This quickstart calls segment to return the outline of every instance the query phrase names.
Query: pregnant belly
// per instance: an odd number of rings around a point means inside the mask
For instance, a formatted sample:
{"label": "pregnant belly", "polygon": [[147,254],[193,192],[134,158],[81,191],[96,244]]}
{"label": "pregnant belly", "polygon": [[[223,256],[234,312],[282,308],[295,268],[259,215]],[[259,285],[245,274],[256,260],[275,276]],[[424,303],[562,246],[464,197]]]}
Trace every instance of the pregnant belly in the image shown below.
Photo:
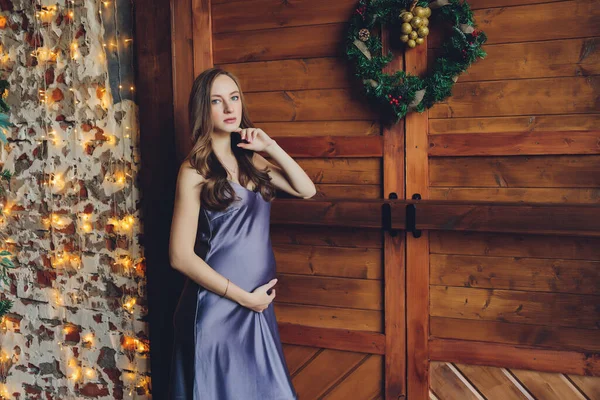
{"label": "pregnant belly", "polygon": [[255,250],[250,252],[232,251],[218,251],[210,254],[206,261],[213,269],[246,291],[251,292],[258,287],[267,283],[276,276],[275,267],[275,260],[271,248],[267,250]]}

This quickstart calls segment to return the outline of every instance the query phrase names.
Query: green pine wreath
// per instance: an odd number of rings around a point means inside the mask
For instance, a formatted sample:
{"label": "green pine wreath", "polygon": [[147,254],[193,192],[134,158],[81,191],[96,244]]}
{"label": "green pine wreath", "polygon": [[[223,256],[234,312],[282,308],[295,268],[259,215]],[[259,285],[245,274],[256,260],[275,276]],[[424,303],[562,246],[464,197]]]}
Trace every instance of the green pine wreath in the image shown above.
{"label": "green pine wreath", "polygon": [[[356,76],[362,80],[367,96],[386,113],[397,118],[396,122],[412,111],[422,112],[450,96],[452,89],[459,75],[466,71],[473,62],[487,54],[481,49],[487,38],[484,32],[475,28],[472,11],[466,1],[452,0],[437,0],[430,2],[426,0],[360,0],[349,24],[346,51],[348,59],[355,65]],[[423,78],[400,71],[390,74],[383,72],[383,68],[393,59],[391,50],[387,55],[382,55],[382,43],[379,37],[373,36],[369,33],[380,24],[390,27],[393,33],[403,22],[399,17],[402,12],[415,7],[430,7],[432,22],[437,23],[444,21],[452,23],[452,30],[442,45],[442,55],[436,59],[431,73]]]}

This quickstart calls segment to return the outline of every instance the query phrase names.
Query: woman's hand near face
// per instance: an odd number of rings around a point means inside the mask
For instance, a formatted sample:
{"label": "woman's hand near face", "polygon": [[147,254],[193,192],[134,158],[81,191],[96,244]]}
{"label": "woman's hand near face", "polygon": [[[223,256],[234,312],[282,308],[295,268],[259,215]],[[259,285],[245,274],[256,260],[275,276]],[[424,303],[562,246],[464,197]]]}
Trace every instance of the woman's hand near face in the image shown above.
{"label": "woman's hand near face", "polygon": [[239,133],[242,140],[248,141],[248,143],[239,143],[238,146],[239,147],[257,152],[261,152],[265,150],[267,146],[276,142],[268,136],[262,129],[256,128],[239,128],[234,131]]}

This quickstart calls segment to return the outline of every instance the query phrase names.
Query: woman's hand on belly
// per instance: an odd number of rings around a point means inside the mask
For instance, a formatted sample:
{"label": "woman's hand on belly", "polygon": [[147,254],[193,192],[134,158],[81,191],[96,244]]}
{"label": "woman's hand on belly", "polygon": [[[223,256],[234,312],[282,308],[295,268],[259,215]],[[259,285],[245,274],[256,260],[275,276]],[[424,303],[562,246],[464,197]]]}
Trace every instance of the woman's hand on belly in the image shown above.
{"label": "woman's hand on belly", "polygon": [[266,284],[258,287],[251,293],[250,293],[244,301],[240,302],[241,305],[252,310],[256,312],[261,312],[265,310],[271,303],[274,299],[276,295],[275,289],[272,289],[270,295],[268,292],[277,282],[276,278],[270,281]]}

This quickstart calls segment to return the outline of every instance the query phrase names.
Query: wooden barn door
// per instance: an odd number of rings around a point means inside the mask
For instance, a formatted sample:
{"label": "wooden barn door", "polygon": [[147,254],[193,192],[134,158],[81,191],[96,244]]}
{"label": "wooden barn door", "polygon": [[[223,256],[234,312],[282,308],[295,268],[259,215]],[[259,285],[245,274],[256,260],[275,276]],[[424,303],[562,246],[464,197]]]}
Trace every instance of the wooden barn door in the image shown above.
{"label": "wooden barn door", "polygon": [[[412,332],[417,336],[419,349],[423,343],[431,363],[427,371],[421,354],[415,354],[416,391],[409,390],[409,399],[435,398],[440,400],[465,399],[569,399],[600,398],[600,244],[598,226],[590,230],[592,221],[600,221],[600,117],[599,110],[600,82],[600,2],[593,0],[532,1],[528,0],[469,0],[476,21],[489,38],[483,49],[489,54],[458,79],[450,99],[429,109],[427,123],[428,141],[420,143],[419,148],[427,147],[428,159],[416,162],[429,170],[419,180],[428,186],[428,199],[442,203],[459,202],[463,204],[492,203],[489,216],[499,218],[495,223],[477,211],[452,221],[443,229],[429,230],[429,249],[419,249],[419,254],[428,259],[427,269],[410,262],[413,247],[408,242],[408,299],[428,292],[428,303],[408,303],[409,318],[416,317],[424,330],[409,330],[409,364]],[[433,28],[427,59],[435,57],[442,41],[442,30]],[[527,29],[512,29],[516,20],[526,21]],[[501,210],[504,203],[509,203],[515,214]],[[471,226],[463,230],[456,225],[469,220]],[[580,212],[588,213],[588,222],[575,216]],[[544,229],[548,222],[556,224],[552,229]],[[429,386],[420,378],[429,375]],[[407,127],[407,141],[414,134]],[[411,273],[415,268],[423,274]]]}
{"label": "wooden barn door", "polygon": [[[359,203],[391,198],[404,199],[404,123],[390,130],[381,128],[375,113],[353,87],[354,80],[343,56],[345,25],[356,5],[355,0],[325,1],[313,0],[283,2],[278,0],[227,1],[223,0],[173,1],[173,52],[176,128],[181,157],[187,152],[187,97],[194,77],[207,67],[220,66],[240,77],[252,120],[275,139],[306,170],[317,185],[318,193],[314,200],[338,202],[358,201],[358,205],[350,210],[349,215],[363,215],[366,209]],[[274,201],[271,235],[279,275],[278,294],[275,304],[284,349],[294,384],[301,399],[399,399],[406,394],[405,345],[405,247],[403,230],[395,235],[382,231],[382,203],[377,204],[367,228],[360,223],[343,227],[332,225],[290,224],[288,204],[297,200],[281,198]],[[390,68],[403,68],[401,57]]]}
{"label": "wooden barn door", "polygon": [[[358,91],[342,53],[346,23],[356,4],[355,0],[322,1],[238,0],[173,0],[173,52],[176,129],[181,157],[187,151],[187,97],[194,77],[209,66],[221,66],[240,77],[253,121],[271,135],[309,174],[317,186],[318,194],[311,200],[277,199],[273,202],[271,237],[280,279],[275,306],[288,365],[301,400],[324,399],[491,399],[532,398],[535,387],[562,379],[594,391],[596,383],[579,377],[585,373],[597,374],[597,358],[587,359],[584,353],[598,351],[598,309],[584,307],[598,300],[599,222],[597,205],[600,170],[597,127],[598,115],[593,113],[597,77],[569,77],[568,68],[555,67],[543,57],[558,48],[568,51],[569,43],[542,40],[537,31],[526,31],[545,48],[539,52],[523,45],[498,44],[489,55],[496,68],[482,67],[456,86],[454,99],[423,114],[410,114],[393,128],[383,128]],[[387,68],[423,74],[441,39],[433,32],[429,43],[398,56]],[[589,0],[576,0],[523,6],[533,16],[554,4],[568,3],[575,8],[571,17],[582,21],[580,28],[599,34]],[[524,70],[528,79],[515,79],[508,54],[526,51],[537,62]],[[582,42],[581,60],[569,52],[575,72],[598,69],[584,59],[593,53],[593,44]],[[559,276],[563,269],[577,272],[573,279],[587,277],[588,285],[565,284]],[[513,5],[519,1],[471,1],[475,8],[491,5],[486,15],[495,15],[495,5]],[[545,98],[543,93],[554,84],[561,101]],[[509,22],[499,24],[493,36],[506,38]],[[548,377],[524,369],[571,374]],[[535,275],[556,272],[560,273],[530,282]],[[569,310],[577,310],[578,318],[569,317]],[[545,73],[560,80],[541,79]],[[518,82],[497,82],[512,77]],[[552,116],[539,117],[547,109]]]}

